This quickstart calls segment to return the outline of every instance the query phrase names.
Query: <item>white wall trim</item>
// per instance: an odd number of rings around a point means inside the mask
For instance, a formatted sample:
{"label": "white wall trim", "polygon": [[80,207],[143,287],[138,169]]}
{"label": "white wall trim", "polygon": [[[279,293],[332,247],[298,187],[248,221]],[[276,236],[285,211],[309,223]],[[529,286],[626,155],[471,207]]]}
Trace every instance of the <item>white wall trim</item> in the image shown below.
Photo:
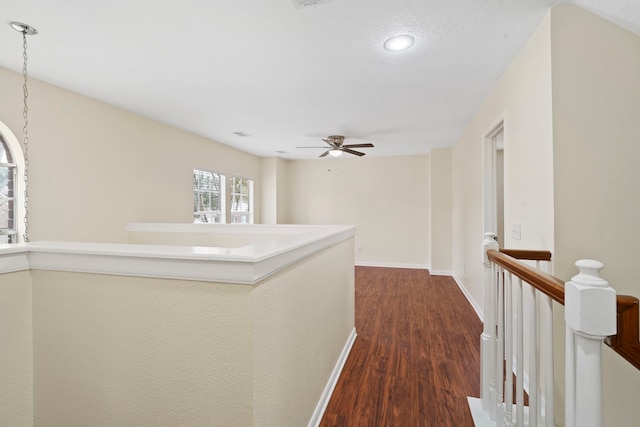
{"label": "white wall trim", "polygon": [[371,267],[397,268],[416,269],[424,269],[429,270],[429,264],[420,264],[398,263],[376,262],[356,261],[355,264],[356,266]]}
{"label": "white wall trim", "polygon": [[0,273],[2,274],[15,272],[29,270],[30,266],[28,258],[28,253],[25,251],[24,244],[19,244],[17,245],[10,245],[8,249],[0,253]]}
{"label": "white wall trim", "polygon": [[339,357],[328,381],[313,414],[309,422],[308,427],[315,427],[319,426],[336,385],[357,336],[356,329],[354,326]]}
{"label": "white wall trim", "polygon": [[174,233],[238,234],[280,235],[285,234],[298,234],[307,233],[311,230],[320,230],[334,227],[330,225],[315,225],[293,224],[274,225],[270,224],[252,224],[249,226],[245,224],[177,223],[126,223],[126,230],[130,232]]}
{"label": "white wall trim", "polygon": [[471,305],[476,313],[482,323],[484,318],[483,310],[477,303],[473,298],[464,285],[460,279],[454,274],[452,276],[455,281],[460,289],[463,293],[465,297]]}
{"label": "white wall trim", "polygon": [[[75,242],[33,242],[26,244],[7,245],[0,249],[0,274],[15,271],[34,269],[114,275],[203,281],[253,285],[298,262],[355,236],[355,226],[326,226],[296,227],[293,234],[291,227],[285,226],[279,235],[277,225],[268,228],[275,237],[253,244],[234,248],[218,247],[152,245]],[[255,226],[246,225],[229,228],[247,235]],[[255,230],[265,230],[259,227]]]}
{"label": "white wall trim", "polygon": [[453,276],[453,272],[452,271],[436,270],[430,270],[430,274],[434,276]]}

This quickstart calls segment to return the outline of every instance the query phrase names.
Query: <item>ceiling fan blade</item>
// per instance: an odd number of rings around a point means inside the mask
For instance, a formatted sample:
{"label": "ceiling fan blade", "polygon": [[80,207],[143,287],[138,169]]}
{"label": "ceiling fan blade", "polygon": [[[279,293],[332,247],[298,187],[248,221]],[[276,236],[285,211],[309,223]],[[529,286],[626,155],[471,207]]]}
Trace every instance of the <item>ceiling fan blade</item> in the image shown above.
{"label": "ceiling fan blade", "polygon": [[363,156],[366,154],[358,151],[356,151],[343,147],[342,149],[344,152],[358,156]]}
{"label": "ceiling fan blade", "polygon": [[333,148],[336,148],[336,145],[328,139],[322,139],[322,141],[323,141],[329,145]]}
{"label": "ceiling fan blade", "polygon": [[365,143],[361,144],[353,144],[343,145],[344,148],[373,148],[374,146],[373,144],[369,143]]}
{"label": "ceiling fan blade", "polygon": [[324,157],[328,155],[330,150],[329,150],[325,152],[318,157]]}
{"label": "ceiling fan blade", "polygon": [[326,149],[326,147],[324,146],[299,146],[294,148],[300,149],[298,148],[319,148]]}

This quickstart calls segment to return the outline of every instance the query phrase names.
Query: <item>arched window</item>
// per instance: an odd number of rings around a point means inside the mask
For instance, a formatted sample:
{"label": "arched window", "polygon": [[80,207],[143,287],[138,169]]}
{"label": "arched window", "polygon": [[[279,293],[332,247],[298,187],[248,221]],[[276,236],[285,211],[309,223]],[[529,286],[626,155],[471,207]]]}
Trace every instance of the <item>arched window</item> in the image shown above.
{"label": "arched window", "polygon": [[24,213],[24,206],[18,202],[22,200],[21,191],[23,187],[24,172],[24,159],[20,144],[12,132],[0,121],[0,243],[14,243],[21,241],[20,234],[23,229],[22,222],[18,219],[23,217]]}

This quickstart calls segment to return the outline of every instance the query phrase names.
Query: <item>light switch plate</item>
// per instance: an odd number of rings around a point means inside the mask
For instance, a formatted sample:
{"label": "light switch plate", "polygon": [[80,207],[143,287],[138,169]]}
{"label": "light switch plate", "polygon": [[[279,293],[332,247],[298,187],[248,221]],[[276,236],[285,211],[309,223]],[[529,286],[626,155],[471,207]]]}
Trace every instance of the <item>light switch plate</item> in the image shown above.
{"label": "light switch plate", "polygon": [[513,223],[511,228],[512,234],[512,238],[515,240],[521,240],[521,224],[519,223]]}

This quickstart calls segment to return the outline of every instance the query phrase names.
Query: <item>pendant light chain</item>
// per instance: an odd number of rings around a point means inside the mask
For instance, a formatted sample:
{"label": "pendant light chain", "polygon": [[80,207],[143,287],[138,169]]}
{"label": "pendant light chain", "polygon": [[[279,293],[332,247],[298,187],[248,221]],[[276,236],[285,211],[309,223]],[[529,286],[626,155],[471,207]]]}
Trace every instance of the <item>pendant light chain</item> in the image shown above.
{"label": "pendant light chain", "polygon": [[27,50],[27,32],[23,30],[23,76],[24,80],[23,85],[23,100],[24,104],[23,111],[23,117],[24,121],[23,132],[24,160],[24,230],[23,239],[26,244],[30,241],[28,236],[29,230],[29,213],[28,204],[29,200],[28,189],[28,171],[29,165],[28,150],[29,146],[28,123],[28,96],[29,96],[27,83],[28,79],[27,66],[28,59]]}

